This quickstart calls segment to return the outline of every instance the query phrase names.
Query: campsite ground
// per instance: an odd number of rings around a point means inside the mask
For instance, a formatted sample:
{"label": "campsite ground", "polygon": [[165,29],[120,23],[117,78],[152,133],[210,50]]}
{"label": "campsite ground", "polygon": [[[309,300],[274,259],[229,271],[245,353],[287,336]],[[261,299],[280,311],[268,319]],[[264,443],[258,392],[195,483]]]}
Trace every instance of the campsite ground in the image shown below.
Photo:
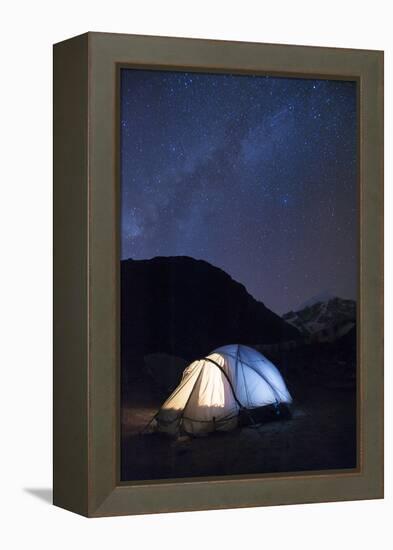
{"label": "campsite ground", "polygon": [[322,378],[308,377],[307,383],[296,384],[293,380],[290,388],[294,397],[293,415],[291,419],[275,421],[257,427],[243,427],[227,433],[217,433],[201,438],[182,436],[175,440],[155,433],[138,434],[154,415],[162,400],[148,385],[135,382],[127,403],[123,403],[122,418],[122,480],[135,480],[263,473],[352,468],[356,466],[356,393],[354,383],[345,383],[341,377],[338,385]]}

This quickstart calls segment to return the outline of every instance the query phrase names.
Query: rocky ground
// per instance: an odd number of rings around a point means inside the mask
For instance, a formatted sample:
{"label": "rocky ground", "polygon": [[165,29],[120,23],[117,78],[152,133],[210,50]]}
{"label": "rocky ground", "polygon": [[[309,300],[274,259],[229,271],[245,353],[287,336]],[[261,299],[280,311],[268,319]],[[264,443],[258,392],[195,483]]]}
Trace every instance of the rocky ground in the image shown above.
{"label": "rocky ground", "polygon": [[136,382],[127,402],[123,404],[122,417],[121,480],[135,480],[264,473],[292,472],[352,468],[356,467],[356,393],[354,384],[343,383],[335,384],[313,379],[308,385],[304,380],[297,389],[293,383],[291,389],[294,398],[293,415],[290,420],[279,420],[255,427],[243,427],[228,433],[216,433],[203,438],[194,438],[182,435],[176,440],[154,433],[138,434],[154,415],[163,399],[151,389]]}

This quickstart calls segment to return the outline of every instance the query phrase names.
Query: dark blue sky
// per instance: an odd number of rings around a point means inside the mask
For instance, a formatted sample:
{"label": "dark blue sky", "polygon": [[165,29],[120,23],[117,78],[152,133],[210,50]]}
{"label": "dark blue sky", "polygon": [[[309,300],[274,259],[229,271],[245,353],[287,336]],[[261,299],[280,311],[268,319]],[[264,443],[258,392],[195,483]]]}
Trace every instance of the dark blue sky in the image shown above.
{"label": "dark blue sky", "polygon": [[245,286],[251,294],[276,312],[283,313],[324,290],[343,297],[355,298],[357,293],[357,155],[356,83],[352,82],[176,72],[123,69],[121,77],[121,232],[122,258],[144,259],[160,255],[186,255],[206,260],[220,267]]}

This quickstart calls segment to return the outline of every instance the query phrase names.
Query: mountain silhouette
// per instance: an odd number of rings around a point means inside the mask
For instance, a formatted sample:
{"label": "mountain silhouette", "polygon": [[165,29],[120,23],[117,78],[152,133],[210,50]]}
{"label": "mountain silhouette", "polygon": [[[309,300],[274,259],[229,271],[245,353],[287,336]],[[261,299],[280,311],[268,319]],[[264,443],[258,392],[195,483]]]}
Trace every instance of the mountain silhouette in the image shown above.
{"label": "mountain silhouette", "polygon": [[243,285],[235,281],[224,271],[204,261],[184,256],[158,257],[147,260],[136,260],[130,259],[121,261],[121,348],[122,364],[127,365],[132,360],[153,353],[164,353],[190,360],[205,356],[216,347],[231,343],[254,345],[275,343],[295,339],[299,336],[299,331],[251,296]]}

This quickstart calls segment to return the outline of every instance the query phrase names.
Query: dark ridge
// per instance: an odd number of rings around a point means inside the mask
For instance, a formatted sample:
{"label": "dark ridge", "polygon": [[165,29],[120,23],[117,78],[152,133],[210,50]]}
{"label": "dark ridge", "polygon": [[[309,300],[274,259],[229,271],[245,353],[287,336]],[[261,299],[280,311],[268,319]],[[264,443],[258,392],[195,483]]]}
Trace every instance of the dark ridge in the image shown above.
{"label": "dark ridge", "polygon": [[231,342],[251,345],[268,344],[295,339],[299,336],[298,330],[290,325],[251,296],[243,285],[234,280],[224,271],[203,260],[198,260],[185,256],[157,257],[147,260],[122,260],[121,265],[121,349],[123,365],[127,365],[139,358],[152,353],[166,353],[189,360],[204,356],[217,347]]}

